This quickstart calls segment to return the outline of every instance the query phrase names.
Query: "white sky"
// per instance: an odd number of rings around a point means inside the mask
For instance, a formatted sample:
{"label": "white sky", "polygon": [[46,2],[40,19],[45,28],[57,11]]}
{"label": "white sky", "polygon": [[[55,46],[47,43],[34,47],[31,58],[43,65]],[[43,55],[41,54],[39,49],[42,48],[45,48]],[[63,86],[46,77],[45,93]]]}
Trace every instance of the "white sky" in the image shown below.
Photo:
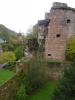
{"label": "white sky", "polygon": [[68,4],[69,6],[74,7],[75,7],[75,0],[0,0],[0,24],[3,24],[7,27],[17,32],[20,32],[18,31],[26,33],[29,28],[31,28],[31,26],[37,23],[37,21],[44,18],[45,12],[51,11],[50,10],[50,9],[52,5],[52,4],[54,1],[59,2],[63,2]]}

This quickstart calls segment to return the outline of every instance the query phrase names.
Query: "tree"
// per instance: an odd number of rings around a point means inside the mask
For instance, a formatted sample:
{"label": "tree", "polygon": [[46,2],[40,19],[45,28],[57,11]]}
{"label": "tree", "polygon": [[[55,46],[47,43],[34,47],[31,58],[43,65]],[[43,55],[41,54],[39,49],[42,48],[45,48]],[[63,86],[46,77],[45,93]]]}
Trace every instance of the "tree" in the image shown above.
{"label": "tree", "polygon": [[53,96],[52,99],[53,100],[75,100],[75,60],[74,63],[71,65],[72,66],[64,71],[64,76],[62,80],[60,81],[59,85],[56,89],[56,91],[55,91]]}
{"label": "tree", "polygon": [[31,38],[33,39],[29,39],[27,44],[29,52],[37,51],[38,47],[38,43],[36,38]]}
{"label": "tree", "polygon": [[23,46],[20,46],[15,49],[16,60],[18,60],[23,57],[24,52],[23,54],[24,51],[23,50]]}
{"label": "tree", "polygon": [[14,51],[14,45],[11,43],[6,43],[2,44],[3,51]]}
{"label": "tree", "polygon": [[15,54],[12,52],[2,52],[4,53],[0,54],[0,64],[13,62],[16,60]]}

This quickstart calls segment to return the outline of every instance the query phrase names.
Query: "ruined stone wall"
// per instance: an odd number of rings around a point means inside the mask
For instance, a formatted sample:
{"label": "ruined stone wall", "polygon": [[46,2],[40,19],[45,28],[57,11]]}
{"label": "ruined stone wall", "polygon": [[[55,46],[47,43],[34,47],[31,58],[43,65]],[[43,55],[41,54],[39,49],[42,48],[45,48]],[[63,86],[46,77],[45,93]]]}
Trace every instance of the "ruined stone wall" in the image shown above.
{"label": "ruined stone wall", "polygon": [[[49,22],[47,26],[45,27],[41,26],[41,28],[38,23],[38,40],[44,38],[41,36],[45,36],[44,35],[46,36],[45,40],[45,54],[44,52],[45,58],[52,60],[55,60],[62,61],[66,59],[66,48],[68,40],[71,36],[75,35],[75,9],[70,7],[66,4],[64,3],[56,2],[54,3],[53,4],[53,5],[49,13],[45,13],[45,20],[49,20]],[[45,34],[45,30],[47,29],[46,35]]]}
{"label": "ruined stone wall", "polygon": [[51,10],[50,18],[50,22],[48,28],[48,36],[46,37],[45,50],[45,57],[50,59],[53,60],[64,60],[65,58],[65,51],[66,45],[67,31],[66,29],[67,27],[66,23],[64,19],[65,19],[65,12],[67,11],[63,10],[55,9],[57,10]]}
{"label": "ruined stone wall", "polygon": [[[67,10],[66,13],[65,18],[68,28],[67,32],[68,34],[68,38],[69,38],[74,35],[75,35],[75,12],[71,10]],[[69,21],[69,22],[68,23],[68,21]]]}

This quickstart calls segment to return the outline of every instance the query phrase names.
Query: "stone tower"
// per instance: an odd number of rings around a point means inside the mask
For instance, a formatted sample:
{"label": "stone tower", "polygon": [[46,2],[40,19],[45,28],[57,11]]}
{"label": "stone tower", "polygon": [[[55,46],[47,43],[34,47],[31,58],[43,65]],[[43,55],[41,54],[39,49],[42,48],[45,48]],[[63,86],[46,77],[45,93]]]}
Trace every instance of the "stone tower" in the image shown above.
{"label": "stone tower", "polygon": [[[68,45],[66,45],[68,40],[71,36],[75,35],[75,9],[67,6],[67,4],[63,3],[62,3],[57,2],[53,3],[53,5],[49,13],[46,13],[45,18],[45,20],[39,21],[38,24],[38,40],[40,37],[40,40],[45,40],[45,50],[44,52],[45,58],[55,61],[61,61],[65,60],[66,52],[65,54],[66,50],[66,46]],[[40,27],[40,31],[39,29]]]}

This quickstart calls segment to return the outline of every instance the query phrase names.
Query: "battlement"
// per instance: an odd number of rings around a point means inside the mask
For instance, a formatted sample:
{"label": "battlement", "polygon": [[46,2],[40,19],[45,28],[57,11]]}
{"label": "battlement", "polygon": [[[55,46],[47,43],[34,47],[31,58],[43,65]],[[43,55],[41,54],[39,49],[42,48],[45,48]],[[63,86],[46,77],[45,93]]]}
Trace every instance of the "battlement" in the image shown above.
{"label": "battlement", "polygon": [[66,3],[54,2],[52,8],[50,9],[57,9],[70,10],[75,11],[75,8],[69,7]]}

